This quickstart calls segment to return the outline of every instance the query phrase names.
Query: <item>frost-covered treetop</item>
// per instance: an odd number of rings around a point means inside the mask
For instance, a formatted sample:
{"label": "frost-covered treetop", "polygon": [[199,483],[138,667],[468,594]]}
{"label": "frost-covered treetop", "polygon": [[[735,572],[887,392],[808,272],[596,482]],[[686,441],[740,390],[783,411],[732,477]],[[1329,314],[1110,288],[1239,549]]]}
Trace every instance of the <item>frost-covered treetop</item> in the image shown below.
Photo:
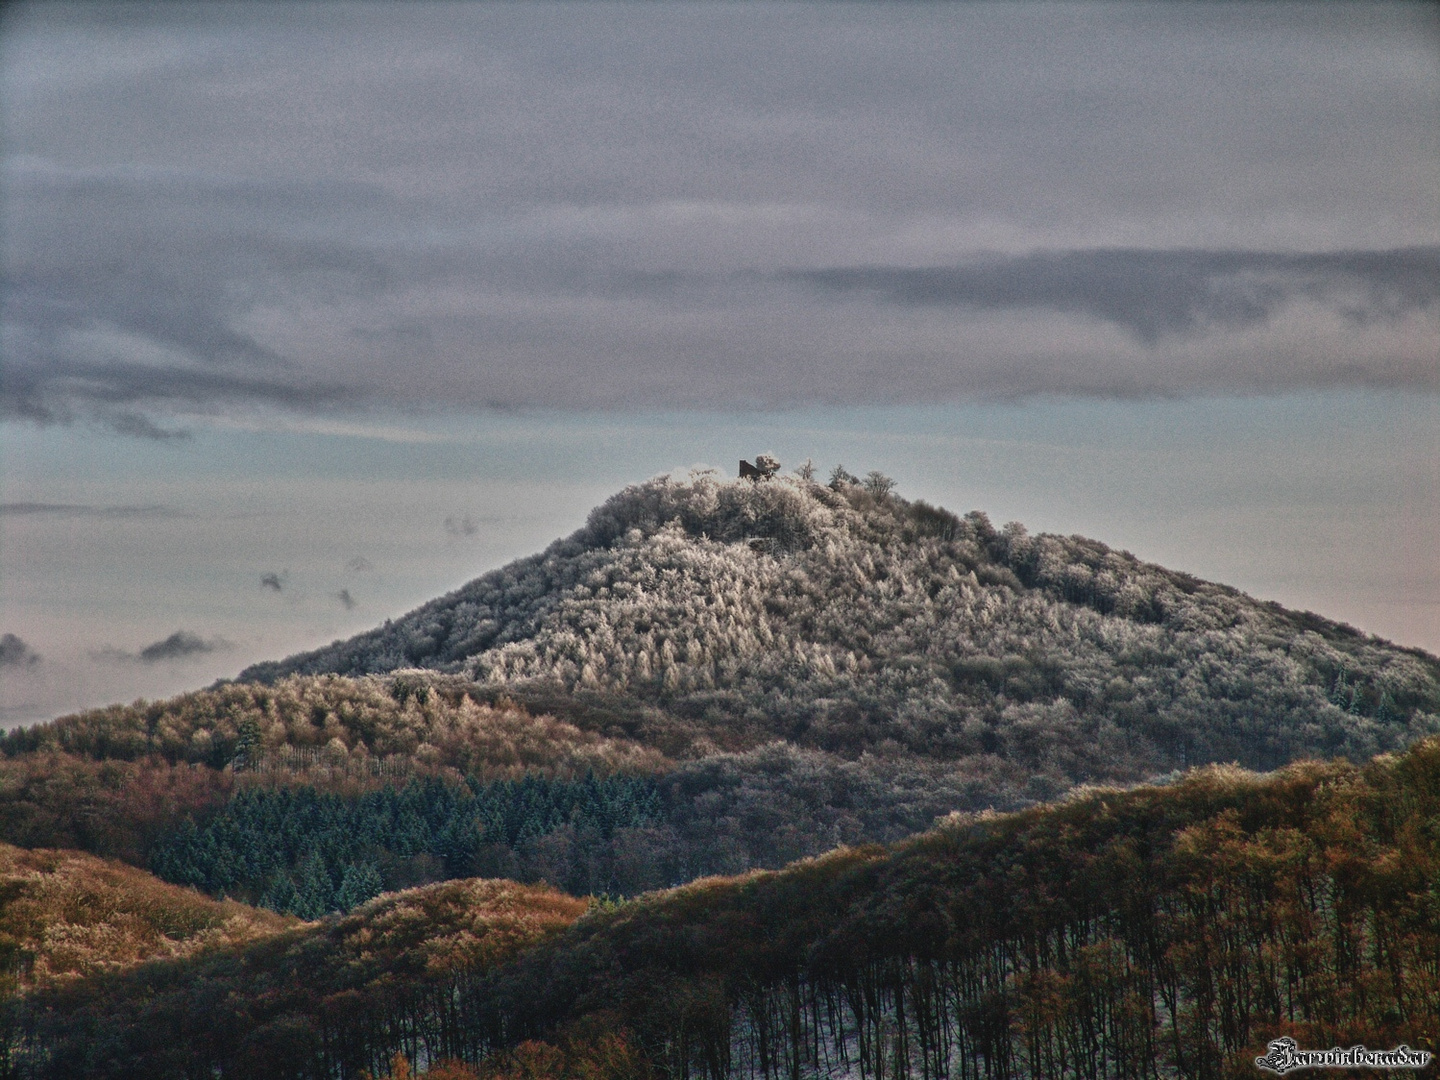
{"label": "frost-covered treetop", "polygon": [[795,475],[756,483],[700,473],[683,480],[662,477],[626,488],[595,509],[583,528],[537,555],[512,563],[367,634],[243,674],[267,680],[288,673],[369,674],[417,665],[519,690],[535,686],[660,709],[712,732],[719,745],[750,746],[774,737],[851,756],[867,752],[1016,763],[1065,780],[1129,777],[1214,759],[1268,768],[1301,754],[1372,755],[1440,726],[1440,662],[1309,614],[1294,613],[1078,537],[1031,536],[1016,523],[998,531],[978,512],[963,516],[899,497],[882,473],[860,480],[838,467],[829,486]]}

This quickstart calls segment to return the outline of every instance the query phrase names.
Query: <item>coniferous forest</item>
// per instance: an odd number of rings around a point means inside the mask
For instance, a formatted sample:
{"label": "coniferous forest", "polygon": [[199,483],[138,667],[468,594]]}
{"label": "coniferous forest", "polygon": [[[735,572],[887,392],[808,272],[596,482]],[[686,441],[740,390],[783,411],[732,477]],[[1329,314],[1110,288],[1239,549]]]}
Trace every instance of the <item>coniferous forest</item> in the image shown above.
{"label": "coniferous forest", "polygon": [[826,484],[809,473],[726,481],[708,473],[635,485],[597,508],[581,531],[376,630],[174,699],[91,710],[0,738],[0,1077],[230,1077],[1221,1077],[1250,1075],[1268,1040],[1287,1033],[1306,1045],[1440,1046],[1440,659],[1071,537],[1040,535],[901,498],[888,478],[836,470]]}

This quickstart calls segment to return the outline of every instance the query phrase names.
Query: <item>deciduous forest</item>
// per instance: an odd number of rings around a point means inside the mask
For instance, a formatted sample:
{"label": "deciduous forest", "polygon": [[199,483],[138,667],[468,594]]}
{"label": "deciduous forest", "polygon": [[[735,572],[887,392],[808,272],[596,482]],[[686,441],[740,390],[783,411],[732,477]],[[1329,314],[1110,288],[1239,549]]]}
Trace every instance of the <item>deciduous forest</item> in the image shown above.
{"label": "deciduous forest", "polygon": [[595,510],[581,531],[371,632],[173,699],[89,710],[0,738],[0,1076],[11,1077],[786,1077],[1225,1077],[1249,1074],[1269,1038],[1437,1049],[1440,983],[1440,659],[1142,561],[1084,538],[1039,535],[904,499],[878,472],[862,482],[839,467],[827,485],[809,475],[663,478],[626,489]]}
{"label": "deciduous forest", "polygon": [[67,981],[52,979],[11,1000],[6,1016],[11,1074],[26,1076],[358,1077],[388,1068],[397,1054],[420,1067],[470,1061],[435,1075],[912,1076],[1241,1076],[1273,1036],[1287,1032],[1306,1045],[1435,1045],[1440,1007],[1440,899],[1435,822],[1440,816],[1440,739],[1364,765],[1305,763],[1264,778],[1228,766],[1199,769],[1169,786],[1092,792],[1008,816],[961,814],[895,847],[844,848],[779,870],[703,880],[626,901],[572,899],[547,888],[471,879],[380,896],[347,915],[274,931],[262,940]]}

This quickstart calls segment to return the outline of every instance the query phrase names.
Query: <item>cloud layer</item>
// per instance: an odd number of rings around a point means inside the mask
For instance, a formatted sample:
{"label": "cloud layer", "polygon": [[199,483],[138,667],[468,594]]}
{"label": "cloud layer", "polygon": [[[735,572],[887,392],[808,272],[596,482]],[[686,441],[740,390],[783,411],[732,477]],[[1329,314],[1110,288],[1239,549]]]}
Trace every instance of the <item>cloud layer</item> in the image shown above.
{"label": "cloud layer", "polygon": [[312,415],[374,406],[606,408],[910,401],[970,395],[1227,393],[1342,384],[1440,389],[1440,225],[1433,212],[1440,84],[1436,13],[1424,7],[1115,8],[1099,6],[652,7],[320,4],[265,8],[32,8],[10,19],[2,58],[6,107],[2,415],[46,424],[88,418],[140,439],[182,439],[188,417],[276,409]]}
{"label": "cloud layer", "polygon": [[1165,337],[1197,336],[1266,324],[1288,305],[1307,299],[1358,328],[1403,318],[1440,306],[1440,246],[1383,251],[1331,252],[1299,255],[1249,251],[1157,250],[1101,250],[1040,253],[1016,258],[990,258],[955,267],[861,267],[795,271],[786,276],[834,292],[863,293],[899,305],[951,307],[966,311],[1044,310],[1108,322],[1129,331],[1142,345],[1153,346]]}
{"label": "cloud layer", "polygon": [[171,518],[188,516],[184,512],[158,504],[97,506],[84,504],[29,502],[0,503],[0,517],[41,515],[49,517],[93,517],[107,519]]}
{"label": "cloud layer", "polygon": [[154,663],[167,660],[179,659],[206,654],[227,646],[225,642],[219,640],[209,641],[191,632],[180,630],[141,649],[138,655],[139,660],[145,663]]}

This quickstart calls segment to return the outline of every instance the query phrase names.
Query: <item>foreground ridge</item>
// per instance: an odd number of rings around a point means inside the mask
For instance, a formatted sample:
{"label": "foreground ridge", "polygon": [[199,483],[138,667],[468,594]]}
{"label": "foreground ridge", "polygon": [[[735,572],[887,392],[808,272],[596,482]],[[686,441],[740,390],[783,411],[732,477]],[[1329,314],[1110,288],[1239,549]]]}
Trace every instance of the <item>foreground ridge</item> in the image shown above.
{"label": "foreground ridge", "polygon": [[[1407,1045],[1433,1052],[1440,1037],[1440,837],[1440,738],[1363,766],[1306,762],[1263,777],[1227,766],[1194,770],[1171,786],[1094,792],[1010,815],[957,815],[932,832],[892,848],[842,849],[779,871],[709,879],[621,904],[585,904],[503,883],[454,883],[373,901],[350,916],[303,932],[329,945],[306,946],[294,934],[240,950],[76,983],[10,1002],[14,1076],[352,1076],[384,1069],[398,1051],[413,1065],[452,1057],[501,1069],[486,1075],[569,1076],[567,1061],[624,1063],[588,1076],[762,1077],[1241,1077],[1270,1041],[1286,1035],[1303,1047]],[[377,958],[398,942],[412,943],[385,972],[345,950],[374,939]],[[427,924],[446,945],[431,963]],[[213,1009],[224,1001],[227,1023],[215,1025]]]}

